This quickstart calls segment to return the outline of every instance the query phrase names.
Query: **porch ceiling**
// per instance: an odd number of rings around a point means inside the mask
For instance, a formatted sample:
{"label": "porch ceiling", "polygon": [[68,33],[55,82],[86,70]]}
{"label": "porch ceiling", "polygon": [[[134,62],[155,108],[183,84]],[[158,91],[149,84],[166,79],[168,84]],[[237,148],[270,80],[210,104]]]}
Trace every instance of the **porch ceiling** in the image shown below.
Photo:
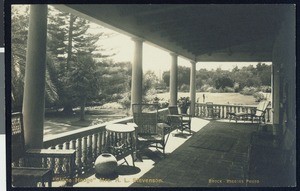
{"label": "porch ceiling", "polygon": [[128,5],[88,4],[68,4],[66,5],[56,5],[56,7],[65,11],[71,12],[91,20],[97,23],[104,25],[131,36],[141,38],[151,43],[189,59],[199,61],[271,61],[274,40],[279,29],[282,15],[285,5],[228,5],[182,4],[132,4]]}

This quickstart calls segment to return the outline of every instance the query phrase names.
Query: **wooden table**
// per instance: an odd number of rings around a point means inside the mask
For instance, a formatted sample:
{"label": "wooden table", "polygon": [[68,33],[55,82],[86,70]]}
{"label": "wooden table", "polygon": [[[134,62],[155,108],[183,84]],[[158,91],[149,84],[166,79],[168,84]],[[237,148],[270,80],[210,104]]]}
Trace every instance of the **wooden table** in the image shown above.
{"label": "wooden table", "polygon": [[135,151],[135,137],[134,139],[135,133],[135,129],[132,125],[120,124],[108,124],[106,127],[106,132],[107,132],[105,148],[106,152],[108,152],[114,155],[115,156],[117,160],[124,159],[127,164],[128,164],[127,160],[124,158],[127,156],[131,154],[131,155],[133,159],[133,166],[134,164],[134,159],[133,155]]}
{"label": "wooden table", "polygon": [[12,181],[14,186],[21,186],[19,187],[26,186],[32,186],[36,187],[38,182],[41,182],[43,187],[45,187],[45,182],[48,182],[48,187],[50,187],[52,186],[52,182],[53,174],[52,170],[45,168],[40,168],[20,167],[14,167],[12,170]]}

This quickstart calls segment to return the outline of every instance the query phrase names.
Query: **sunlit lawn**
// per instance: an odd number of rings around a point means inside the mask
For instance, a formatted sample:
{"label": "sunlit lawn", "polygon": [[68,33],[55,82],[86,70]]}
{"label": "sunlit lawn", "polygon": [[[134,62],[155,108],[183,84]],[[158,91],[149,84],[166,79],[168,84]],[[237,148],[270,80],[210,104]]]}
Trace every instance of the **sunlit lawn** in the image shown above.
{"label": "sunlit lawn", "polygon": [[[235,104],[252,105],[256,105],[259,103],[255,102],[255,98],[251,95],[243,95],[239,93],[217,93],[201,92],[197,92],[196,95],[196,101],[198,98],[199,103],[203,103],[203,94],[205,94],[205,102],[212,102],[216,104]],[[168,93],[160,93],[162,94],[157,94],[157,96],[158,98],[166,100],[166,101],[169,100],[170,94]],[[178,94],[178,98],[181,97],[185,97],[190,96],[190,93],[186,92],[179,92]]]}

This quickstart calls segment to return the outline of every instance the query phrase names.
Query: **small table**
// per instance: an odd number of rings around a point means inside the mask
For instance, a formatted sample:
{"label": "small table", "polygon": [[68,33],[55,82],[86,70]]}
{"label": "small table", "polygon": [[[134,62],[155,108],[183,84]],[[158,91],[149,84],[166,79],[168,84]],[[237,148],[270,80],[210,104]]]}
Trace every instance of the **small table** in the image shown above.
{"label": "small table", "polygon": [[106,151],[112,154],[116,157],[117,160],[124,159],[127,164],[129,165],[125,157],[131,154],[133,162],[133,166],[135,166],[134,163],[134,155],[133,157],[135,150],[135,138],[134,140],[135,133],[135,129],[132,125],[120,124],[108,124],[106,127],[107,136],[106,143],[105,147]]}
{"label": "small table", "polygon": [[36,187],[38,182],[41,182],[43,187],[45,187],[45,182],[48,182],[48,187],[51,187],[52,185],[52,180],[53,174],[52,170],[44,168],[39,168],[21,167],[14,167],[12,170],[12,176],[15,186],[32,186]]}

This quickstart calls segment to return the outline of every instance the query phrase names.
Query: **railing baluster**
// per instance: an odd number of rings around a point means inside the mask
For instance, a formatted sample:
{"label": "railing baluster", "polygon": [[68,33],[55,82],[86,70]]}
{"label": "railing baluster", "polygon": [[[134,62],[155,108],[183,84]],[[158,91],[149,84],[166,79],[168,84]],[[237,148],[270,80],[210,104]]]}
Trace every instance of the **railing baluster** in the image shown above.
{"label": "railing baluster", "polygon": [[81,174],[82,170],[82,158],[81,160],[82,154],[82,138],[79,138],[77,143],[76,158],[76,163],[78,167],[79,174]]}
{"label": "railing baluster", "polygon": [[86,135],[84,138],[83,136],[83,141],[82,156],[82,161],[84,169],[86,168],[87,164],[87,141],[88,137]]}
{"label": "railing baluster", "polygon": [[102,134],[104,133],[101,132],[99,133],[98,134],[98,140],[97,153],[98,157],[102,152]]}
{"label": "railing baluster", "polygon": [[93,134],[93,141],[92,152],[93,162],[98,156],[97,149],[98,137],[98,133],[94,133],[96,134]]}
{"label": "railing baluster", "polygon": [[88,142],[87,157],[87,162],[89,166],[91,166],[93,159],[93,154],[92,150],[93,151],[92,147],[93,143],[93,136],[92,134],[88,136]]}
{"label": "railing baluster", "polygon": [[[65,167],[66,169],[66,174],[69,174],[71,169],[70,168],[69,164],[68,166],[67,164],[68,164],[72,161],[68,161],[66,165]],[[68,140],[65,144],[65,148],[63,149],[67,150],[70,150],[70,143]]]}
{"label": "railing baluster", "polygon": [[[58,158],[58,166],[57,170],[58,168],[58,172],[60,175],[63,171],[63,159],[62,158]],[[58,147],[59,150],[62,150],[63,148],[63,144],[59,144]]]}
{"label": "railing baluster", "polygon": [[[76,140],[72,140],[71,143],[70,147],[71,145],[71,149],[76,150],[77,152],[76,144]],[[78,175],[78,172],[77,172],[79,168],[78,167],[75,163],[75,165],[76,166],[72,167],[76,169],[70,169],[73,170],[74,176]],[[77,157],[77,156],[75,156],[75,162]],[[77,155],[77,153],[75,154]]]}
{"label": "railing baluster", "polygon": [[222,114],[221,118],[224,119],[224,112],[225,114],[224,110],[225,106],[224,105],[221,107],[222,113]]}

